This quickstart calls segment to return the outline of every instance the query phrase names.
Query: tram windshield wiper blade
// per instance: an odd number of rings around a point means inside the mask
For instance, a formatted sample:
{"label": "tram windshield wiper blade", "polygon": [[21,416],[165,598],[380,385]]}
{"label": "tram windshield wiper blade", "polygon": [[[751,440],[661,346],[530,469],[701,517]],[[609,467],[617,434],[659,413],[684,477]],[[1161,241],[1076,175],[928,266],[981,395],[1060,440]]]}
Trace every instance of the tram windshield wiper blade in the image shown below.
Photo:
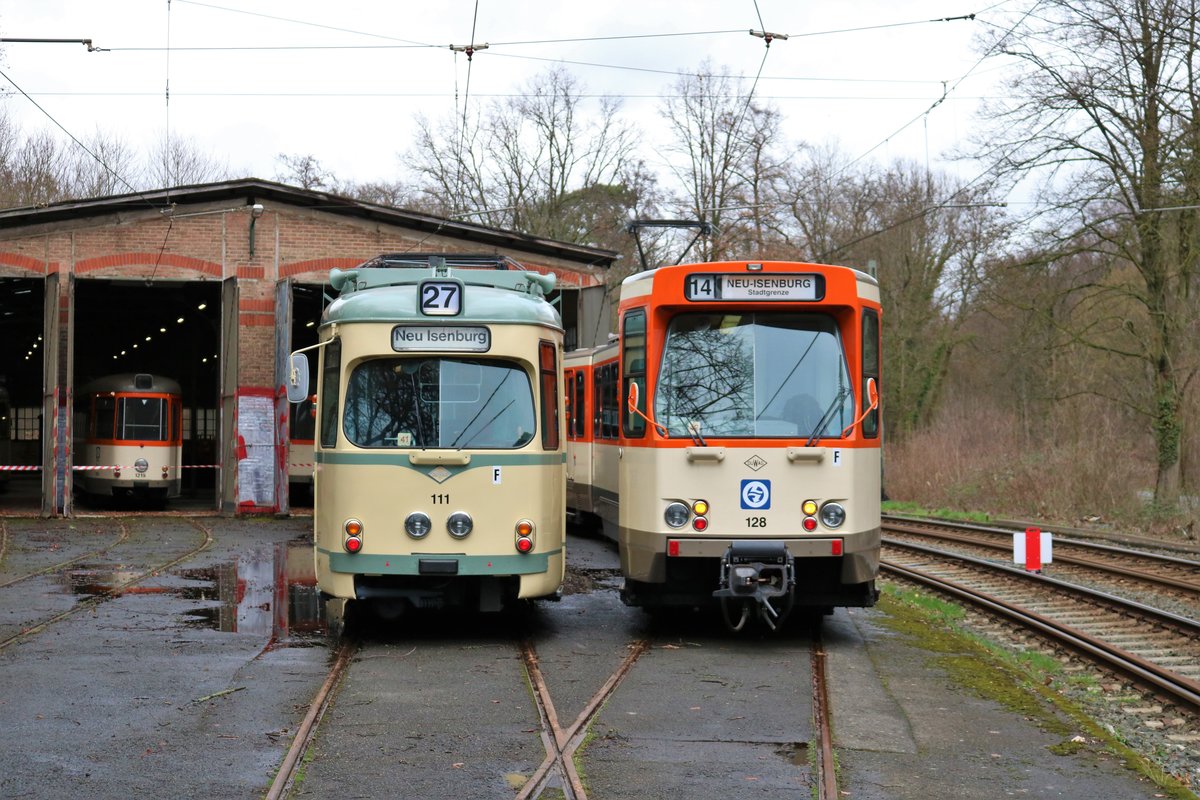
{"label": "tram windshield wiper blade", "polygon": [[821,417],[818,423],[805,443],[806,447],[811,446],[831,419],[838,406],[844,401],[849,392],[848,389],[843,388],[837,394]]}

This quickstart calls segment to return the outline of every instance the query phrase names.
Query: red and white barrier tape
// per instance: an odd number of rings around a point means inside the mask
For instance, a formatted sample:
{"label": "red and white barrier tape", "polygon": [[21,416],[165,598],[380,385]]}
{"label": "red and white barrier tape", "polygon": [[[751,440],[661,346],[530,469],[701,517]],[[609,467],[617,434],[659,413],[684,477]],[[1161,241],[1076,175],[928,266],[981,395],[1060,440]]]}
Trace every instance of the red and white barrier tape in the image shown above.
{"label": "red and white barrier tape", "polygon": [[[71,470],[76,471],[122,470],[134,470],[134,466],[122,465],[108,465],[94,466],[74,465]],[[42,470],[43,466],[28,466],[0,465],[0,472],[7,471],[29,472]],[[221,465],[213,464],[208,465],[182,465],[179,469],[219,469]]]}

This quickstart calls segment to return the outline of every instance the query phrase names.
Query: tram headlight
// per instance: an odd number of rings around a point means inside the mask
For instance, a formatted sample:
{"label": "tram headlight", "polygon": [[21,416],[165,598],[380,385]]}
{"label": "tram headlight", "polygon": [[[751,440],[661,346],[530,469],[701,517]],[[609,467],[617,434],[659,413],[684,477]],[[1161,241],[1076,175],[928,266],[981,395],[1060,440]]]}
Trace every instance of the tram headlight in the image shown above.
{"label": "tram headlight", "polygon": [[134,464],[135,470],[140,473],[147,471],[149,466],[148,461],[144,458],[138,458]]}
{"label": "tram headlight", "polygon": [[406,533],[411,537],[417,539],[424,538],[431,530],[432,524],[429,516],[422,512],[413,512],[408,515],[404,522],[404,528]]}
{"label": "tram headlight", "polygon": [[672,502],[666,508],[664,514],[664,519],[667,525],[673,528],[680,528],[687,524],[690,515],[688,507],[684,504],[680,502]]}
{"label": "tram headlight", "polygon": [[845,522],[846,514],[844,507],[835,502],[828,502],[820,509],[820,518],[822,523],[828,528],[838,528]]}
{"label": "tram headlight", "polygon": [[454,537],[458,539],[464,538],[472,532],[473,528],[473,521],[470,515],[465,512],[454,512],[447,520],[447,531]]}

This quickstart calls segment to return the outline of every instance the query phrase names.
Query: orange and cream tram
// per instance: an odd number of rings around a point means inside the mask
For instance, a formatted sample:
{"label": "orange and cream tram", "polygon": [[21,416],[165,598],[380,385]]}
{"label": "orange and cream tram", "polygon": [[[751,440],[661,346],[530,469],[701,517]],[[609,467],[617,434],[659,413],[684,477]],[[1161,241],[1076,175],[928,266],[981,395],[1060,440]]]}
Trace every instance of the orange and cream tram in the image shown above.
{"label": "orange and cream tram", "polygon": [[[325,310],[319,327],[318,360],[314,488],[315,561],[319,591],[339,601],[370,600],[383,612],[450,606],[491,612],[519,599],[557,596],[564,576],[565,494],[564,451],[560,433],[563,330],[559,314],[544,297],[555,285],[554,277],[520,269],[514,262],[494,257],[401,254],[380,256],[349,271],[332,270],[331,285],[340,294]],[[291,402],[308,402],[307,360],[303,350],[292,354],[288,391]]]}
{"label": "orange and cream tram", "polygon": [[79,393],[87,415],[82,446],[76,447],[75,486],[86,494],[99,497],[126,497],[161,504],[181,494],[182,438],[182,402],[180,385],[173,379],[144,373],[105,376],[86,384]]}
{"label": "orange and cream tram", "polygon": [[880,298],[876,279],[851,268],[794,262],[722,262],[663,267],[629,277],[620,288],[618,340],[601,347],[567,354],[564,380],[568,388],[567,457],[569,512],[576,520],[593,523],[618,542],[626,603],[651,609],[721,604],[728,624],[739,630],[755,614],[773,629],[797,606],[826,612],[835,606],[869,606],[875,602],[880,549]]}

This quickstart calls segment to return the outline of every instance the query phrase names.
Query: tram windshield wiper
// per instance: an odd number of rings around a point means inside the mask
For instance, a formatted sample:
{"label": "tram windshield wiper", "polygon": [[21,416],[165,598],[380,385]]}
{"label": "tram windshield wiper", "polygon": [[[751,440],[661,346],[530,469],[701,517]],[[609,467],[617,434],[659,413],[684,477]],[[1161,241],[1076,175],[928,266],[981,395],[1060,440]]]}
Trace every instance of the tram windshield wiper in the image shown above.
{"label": "tram windshield wiper", "polygon": [[[684,428],[687,433],[695,444],[699,446],[707,446],[707,443],[700,431],[703,421],[704,413],[695,402],[689,404],[685,414],[681,415],[685,422]],[[666,429],[668,437],[672,435],[669,425]],[[679,396],[677,389],[676,396]]]}
{"label": "tram windshield wiper", "polygon": [[805,443],[806,447],[811,446],[825,428],[837,409],[849,393],[849,389],[843,388],[838,393],[831,402],[821,417],[818,423]]}

